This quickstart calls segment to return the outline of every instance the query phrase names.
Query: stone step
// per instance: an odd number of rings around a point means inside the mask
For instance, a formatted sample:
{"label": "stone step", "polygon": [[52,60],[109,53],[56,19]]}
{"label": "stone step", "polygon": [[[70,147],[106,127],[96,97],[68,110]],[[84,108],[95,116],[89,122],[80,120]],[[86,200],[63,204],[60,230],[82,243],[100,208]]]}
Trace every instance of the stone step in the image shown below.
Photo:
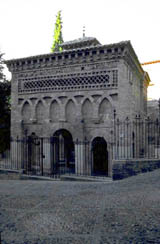
{"label": "stone step", "polygon": [[113,182],[113,179],[110,177],[98,176],[94,176],[78,175],[69,175],[63,174],[65,175],[61,175],[60,178],[61,180],[66,181],[64,180],[69,181],[85,181],[89,182],[87,181],[94,182],[104,182],[109,183]]}

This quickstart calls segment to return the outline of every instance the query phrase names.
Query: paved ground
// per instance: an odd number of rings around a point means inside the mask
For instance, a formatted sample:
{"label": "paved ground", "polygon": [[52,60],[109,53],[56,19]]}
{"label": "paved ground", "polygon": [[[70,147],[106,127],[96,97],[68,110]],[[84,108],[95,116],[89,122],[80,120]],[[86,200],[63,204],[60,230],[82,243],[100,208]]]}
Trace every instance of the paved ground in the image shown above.
{"label": "paved ground", "polygon": [[2,232],[2,244],[48,244],[52,243],[63,244],[95,244],[120,243],[124,244],[129,243],[160,243],[160,169],[155,171],[135,176],[124,180],[111,183],[75,182],[20,181],[14,180],[7,181],[5,180],[0,180],[0,229]]}

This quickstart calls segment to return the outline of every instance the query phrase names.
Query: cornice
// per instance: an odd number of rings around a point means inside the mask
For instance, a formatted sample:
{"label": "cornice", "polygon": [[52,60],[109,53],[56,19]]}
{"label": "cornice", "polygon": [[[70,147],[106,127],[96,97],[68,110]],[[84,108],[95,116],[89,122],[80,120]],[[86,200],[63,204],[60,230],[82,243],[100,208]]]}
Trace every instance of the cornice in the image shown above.
{"label": "cornice", "polygon": [[119,59],[123,58],[131,65],[133,69],[135,69],[138,75],[144,77],[144,71],[141,66],[137,56],[130,42],[131,41],[125,41],[121,42],[107,45],[103,45],[91,46],[87,47],[68,50],[46,54],[27,57],[18,59],[6,60],[5,62],[10,72],[15,73],[24,71],[28,71],[39,69],[54,68],[66,66],[77,65],[77,64],[81,65],[85,65],[90,63],[119,60]]}
{"label": "cornice", "polygon": [[128,53],[137,70],[141,73],[144,74],[144,71],[142,67],[136,54],[130,41],[127,43],[127,47],[129,52]]}
{"label": "cornice", "polygon": [[146,84],[146,86],[148,86],[150,82],[150,78],[148,73],[144,71],[142,67],[134,50],[130,42],[131,41],[129,41],[126,48],[124,59],[135,71],[141,80],[142,82],[142,84]]}
{"label": "cornice", "polygon": [[35,56],[34,56],[23,58],[18,59],[6,60],[5,63],[10,71],[12,72],[16,72],[24,70],[29,70],[37,68],[54,67],[63,65],[67,65],[80,63],[80,64],[97,61],[100,60],[108,60],[120,58],[124,56],[124,51],[126,44],[127,46],[128,41],[124,42],[116,43],[113,44],[107,45],[100,45],[83,48],[68,50],[60,52],[57,52]]}

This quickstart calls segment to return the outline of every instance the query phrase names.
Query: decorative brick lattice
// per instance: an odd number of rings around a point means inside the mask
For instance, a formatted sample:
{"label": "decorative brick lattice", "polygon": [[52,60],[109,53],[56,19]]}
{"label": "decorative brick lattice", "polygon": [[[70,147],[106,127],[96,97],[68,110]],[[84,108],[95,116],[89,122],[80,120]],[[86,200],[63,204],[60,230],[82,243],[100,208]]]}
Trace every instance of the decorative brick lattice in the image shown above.
{"label": "decorative brick lattice", "polygon": [[49,90],[56,91],[73,90],[94,89],[100,89],[110,87],[116,87],[118,84],[118,71],[116,70],[112,70],[110,71],[102,71],[96,72],[80,73],[72,74],[45,76],[31,78],[27,78],[21,79],[19,81],[18,88],[18,93],[38,92],[51,91]]}

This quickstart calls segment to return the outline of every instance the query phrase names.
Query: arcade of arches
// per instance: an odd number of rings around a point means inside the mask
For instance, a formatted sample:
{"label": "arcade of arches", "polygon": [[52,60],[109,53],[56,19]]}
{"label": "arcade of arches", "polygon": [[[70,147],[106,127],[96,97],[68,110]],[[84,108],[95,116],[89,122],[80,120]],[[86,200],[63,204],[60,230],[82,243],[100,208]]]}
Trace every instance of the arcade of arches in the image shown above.
{"label": "arcade of arches", "polygon": [[33,105],[31,101],[25,101],[22,106],[21,111],[22,119],[25,123],[29,123],[31,119],[35,118],[37,123],[42,123],[45,119],[49,119],[51,123],[52,122],[58,122],[61,118],[62,111],[64,108],[64,113],[66,121],[69,122],[73,123],[78,115],[82,117],[86,122],[90,121],[95,116],[99,118],[101,123],[103,123],[111,118],[113,114],[113,107],[110,101],[106,98],[92,102],[89,98],[86,98],[83,102],[78,100],[74,101],[74,99],[68,99],[68,101],[64,104],[57,100],[53,100],[48,105],[43,99],[38,101],[34,104]]}
{"label": "arcade of arches", "polygon": [[[72,135],[68,130],[64,129],[58,129],[53,135],[52,140],[50,140],[51,151],[50,152],[52,156],[51,167],[52,173],[58,172],[62,174],[63,173],[69,173],[84,174],[104,176],[108,176],[108,156],[107,143],[103,137],[96,137],[91,141],[84,141],[86,142],[78,141],[73,141]],[[44,151],[44,147],[45,141],[37,137],[33,132],[29,138],[30,142],[28,149],[28,154],[29,162],[28,166],[30,170],[33,169],[37,161],[37,165],[40,166],[41,162],[41,158],[39,157],[41,150]]]}
{"label": "arcade of arches", "polygon": [[[64,128],[60,128],[51,135],[54,138],[51,147],[49,145],[49,149],[46,149],[46,153],[44,161],[46,160],[45,164],[47,165],[49,161],[52,172],[53,171],[65,171],[80,174],[86,173],[89,175],[101,175],[105,176],[108,175],[108,164],[109,164],[107,143],[103,137],[96,137],[91,141],[86,143],[77,141],[73,141],[72,135],[69,130]],[[49,98],[38,100],[32,99],[33,101],[28,100],[22,103],[21,110],[22,118],[24,122],[24,125],[30,124],[32,119],[35,119],[35,124],[43,124],[44,120],[48,118],[53,125],[59,122],[63,113],[65,117],[65,121],[70,124],[74,124],[74,123],[80,113],[81,117],[86,124],[90,122],[94,117],[98,116],[99,123],[106,123],[107,121],[111,121],[112,113],[113,108],[111,102],[105,97],[101,98],[97,95],[94,95],[92,102],[90,98],[86,98],[82,100],[80,95],[77,100],[69,98],[67,101],[61,99],[61,101],[57,99],[49,100]],[[30,162],[36,160],[40,166],[40,159],[37,154],[40,150],[41,146],[34,146],[37,144],[33,143],[29,150],[31,154],[30,158]],[[35,162],[28,164],[34,166]],[[49,160],[47,154],[51,155]],[[62,114],[62,109],[64,111]]]}

